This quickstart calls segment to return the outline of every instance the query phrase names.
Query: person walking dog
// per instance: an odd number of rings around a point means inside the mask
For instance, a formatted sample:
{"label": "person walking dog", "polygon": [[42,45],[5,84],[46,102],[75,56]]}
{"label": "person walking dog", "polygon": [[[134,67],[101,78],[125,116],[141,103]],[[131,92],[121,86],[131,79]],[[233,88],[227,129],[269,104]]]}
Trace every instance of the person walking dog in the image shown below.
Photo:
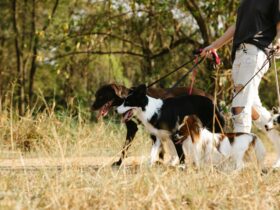
{"label": "person walking dog", "polygon": [[[232,77],[234,84],[234,97],[232,103],[232,115],[234,128],[234,132],[251,133],[252,121],[253,120],[257,126],[263,129],[266,123],[270,120],[271,116],[270,112],[262,105],[259,95],[259,85],[262,78],[269,68],[268,55],[273,48],[278,54],[280,50],[280,0],[241,0],[237,13],[237,18],[236,23],[229,27],[223,35],[211,44],[203,49],[201,55],[206,57],[209,52],[217,50],[232,40],[233,40],[232,55],[233,66],[232,69]],[[273,130],[266,133],[274,143],[276,148],[278,151],[278,159],[274,167],[280,167],[280,135],[278,131]],[[246,84],[252,77],[254,77],[250,83]],[[272,41],[275,41],[274,46],[272,46]]]}

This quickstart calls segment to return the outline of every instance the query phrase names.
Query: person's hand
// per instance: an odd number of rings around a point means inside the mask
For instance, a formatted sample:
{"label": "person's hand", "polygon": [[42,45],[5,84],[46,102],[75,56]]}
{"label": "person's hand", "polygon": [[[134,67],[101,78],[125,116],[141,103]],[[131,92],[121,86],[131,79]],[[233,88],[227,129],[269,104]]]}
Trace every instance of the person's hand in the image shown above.
{"label": "person's hand", "polygon": [[214,52],[212,51],[216,52],[216,49],[212,44],[204,48],[200,54],[202,57],[206,56],[208,58],[212,58],[212,56],[211,52]]}
{"label": "person's hand", "polygon": [[280,57],[280,37],[278,34],[275,40],[275,44],[273,46],[274,51],[274,55],[278,60]]}

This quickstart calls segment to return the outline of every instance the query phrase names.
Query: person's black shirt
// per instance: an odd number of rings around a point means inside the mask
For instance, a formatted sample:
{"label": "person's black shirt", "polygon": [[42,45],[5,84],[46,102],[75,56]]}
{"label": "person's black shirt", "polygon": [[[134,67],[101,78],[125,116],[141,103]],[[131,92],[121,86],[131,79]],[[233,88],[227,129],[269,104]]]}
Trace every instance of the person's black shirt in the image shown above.
{"label": "person's black shirt", "polygon": [[235,52],[238,47],[241,43],[247,43],[252,44],[265,51],[269,48],[276,35],[276,25],[280,20],[280,5],[279,0],[242,0],[239,8],[237,17],[236,26],[233,42],[233,52],[232,50],[233,59],[234,61]]}

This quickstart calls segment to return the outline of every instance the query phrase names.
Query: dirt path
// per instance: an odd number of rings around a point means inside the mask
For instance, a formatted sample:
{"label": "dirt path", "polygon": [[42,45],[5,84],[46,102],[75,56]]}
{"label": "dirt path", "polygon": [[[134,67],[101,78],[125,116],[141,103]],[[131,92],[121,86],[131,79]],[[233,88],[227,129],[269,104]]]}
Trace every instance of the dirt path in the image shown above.
{"label": "dirt path", "polygon": [[[30,158],[0,159],[0,170],[24,170],[22,169],[29,170],[50,169],[54,169],[68,167],[80,168],[89,167],[99,169],[97,168],[108,166],[112,164],[118,158],[112,157],[69,157],[65,158]],[[128,158],[124,161],[125,165],[137,165],[148,162],[148,157],[140,156],[133,156]],[[268,153],[266,157],[265,164],[267,167],[271,167],[276,158],[276,154],[272,153]]]}
{"label": "dirt path", "polygon": [[[119,158],[112,157],[69,157],[65,158],[24,158],[4,159],[0,159],[0,170],[11,170],[24,169],[28,170],[47,169],[52,169],[68,167],[81,168],[87,167],[96,168],[105,167],[110,165]],[[143,156],[134,156],[132,157],[128,157],[124,162],[125,165],[138,165],[146,162],[149,160]]]}

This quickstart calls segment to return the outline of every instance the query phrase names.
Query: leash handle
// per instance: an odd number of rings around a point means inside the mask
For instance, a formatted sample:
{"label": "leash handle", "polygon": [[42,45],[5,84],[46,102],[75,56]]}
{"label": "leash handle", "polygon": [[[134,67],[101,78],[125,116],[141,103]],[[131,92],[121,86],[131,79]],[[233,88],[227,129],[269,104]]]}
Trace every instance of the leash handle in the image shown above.
{"label": "leash handle", "polygon": [[172,71],[163,76],[155,81],[148,85],[147,88],[149,88],[160,81],[166,78],[172,74],[179,70],[190,63],[193,62],[194,59],[192,59],[186,62],[180,66],[176,68]]}
{"label": "leash handle", "polygon": [[[219,65],[221,64],[221,60],[219,56],[216,51],[217,50],[211,50],[210,52],[212,56],[212,60],[214,61],[215,65]],[[195,56],[198,56],[202,53],[203,49],[201,48],[194,50],[193,53]]]}

